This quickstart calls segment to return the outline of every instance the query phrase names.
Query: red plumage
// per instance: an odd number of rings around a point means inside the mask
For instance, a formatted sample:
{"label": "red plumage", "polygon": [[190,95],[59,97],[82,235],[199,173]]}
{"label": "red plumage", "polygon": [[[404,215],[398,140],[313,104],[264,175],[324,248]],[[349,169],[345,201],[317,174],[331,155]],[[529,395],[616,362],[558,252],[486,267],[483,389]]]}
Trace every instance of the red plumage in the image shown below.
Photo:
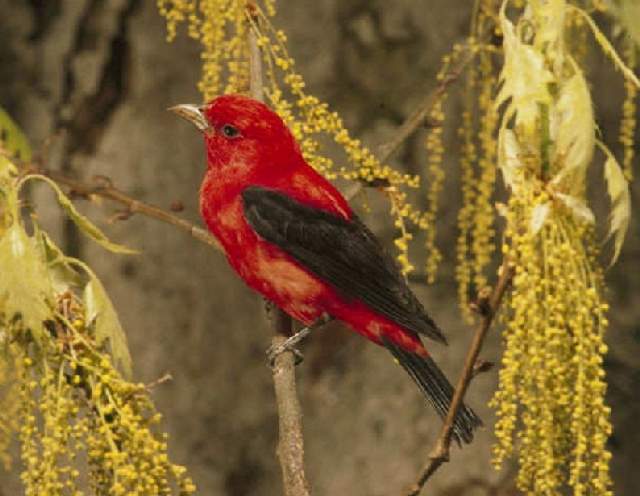
{"label": "red plumage", "polygon": [[[230,139],[219,133],[205,135],[208,160],[208,168],[201,188],[200,201],[201,213],[209,229],[221,243],[231,265],[251,288],[259,292],[294,318],[306,325],[313,323],[325,312],[347,323],[355,330],[379,345],[381,332],[407,350],[427,357],[427,352],[418,337],[357,302],[344,300],[335,290],[302,267],[285,252],[260,238],[244,218],[241,192],[248,185],[259,185],[277,190],[306,205],[332,213],[348,220],[354,214],[345,199],[333,185],[306,163],[290,132],[277,115],[258,102],[239,96],[232,95],[217,98],[207,108],[205,114],[214,129],[229,123],[242,132],[242,137]],[[246,136],[256,137],[246,144],[239,141]]]}
{"label": "red plumage", "polygon": [[[445,414],[451,395],[451,386],[430,358],[417,333],[445,341],[440,332],[406,285],[389,257],[383,253],[375,238],[357,218],[340,192],[328,181],[306,163],[292,135],[281,119],[264,104],[242,96],[228,95],[219,97],[200,109],[201,115],[185,115],[203,131],[207,154],[207,170],[200,192],[200,209],[207,226],[221,244],[230,264],[245,282],[294,318],[307,325],[312,324],[324,313],[342,321],[370,340],[389,349],[422,389],[441,415]],[[468,441],[480,421],[470,409],[463,407],[454,432],[457,438]]]}

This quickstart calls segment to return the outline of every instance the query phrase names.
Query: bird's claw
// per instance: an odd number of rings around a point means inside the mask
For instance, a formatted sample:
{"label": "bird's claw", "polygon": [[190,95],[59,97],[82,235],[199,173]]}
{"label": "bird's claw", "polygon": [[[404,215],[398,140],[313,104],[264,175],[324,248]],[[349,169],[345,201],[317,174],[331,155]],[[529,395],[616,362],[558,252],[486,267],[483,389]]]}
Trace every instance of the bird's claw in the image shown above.
{"label": "bird's claw", "polygon": [[268,363],[272,368],[274,366],[276,357],[284,352],[289,351],[293,353],[295,357],[295,365],[300,364],[303,360],[303,355],[295,346],[310,334],[315,329],[322,326],[333,319],[332,317],[324,313],[313,323],[303,328],[295,334],[289,337],[284,341],[278,345],[273,345],[266,351]]}
{"label": "bird's claw", "polygon": [[278,345],[271,346],[266,350],[267,362],[270,367],[274,367],[276,358],[283,353],[289,351],[293,354],[295,359],[294,366],[296,366],[302,363],[304,357],[301,351],[296,348],[293,343],[288,343],[286,341]]}

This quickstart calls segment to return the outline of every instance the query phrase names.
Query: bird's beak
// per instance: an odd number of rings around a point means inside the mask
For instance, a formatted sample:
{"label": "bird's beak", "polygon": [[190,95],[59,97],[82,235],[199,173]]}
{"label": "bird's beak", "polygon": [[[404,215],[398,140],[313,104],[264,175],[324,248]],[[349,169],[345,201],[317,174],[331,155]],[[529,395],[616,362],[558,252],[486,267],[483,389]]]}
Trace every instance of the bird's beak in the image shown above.
{"label": "bird's beak", "polygon": [[202,132],[206,132],[211,128],[204,114],[202,106],[190,104],[181,104],[166,109],[173,112],[191,123]]}

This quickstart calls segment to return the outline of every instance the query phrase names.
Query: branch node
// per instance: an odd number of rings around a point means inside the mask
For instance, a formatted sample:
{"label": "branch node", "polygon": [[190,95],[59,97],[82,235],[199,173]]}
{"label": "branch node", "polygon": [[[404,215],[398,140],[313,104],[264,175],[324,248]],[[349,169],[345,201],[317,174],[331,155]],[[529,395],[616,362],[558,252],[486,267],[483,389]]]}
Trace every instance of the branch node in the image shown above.
{"label": "branch node", "polygon": [[478,292],[477,299],[469,304],[472,311],[478,314],[484,318],[488,318],[492,317],[493,311],[491,304],[491,298],[492,290],[488,287],[484,287]]}
{"label": "branch node", "polygon": [[440,437],[437,442],[436,445],[430,454],[429,457],[432,463],[436,463],[441,464],[449,461],[450,457],[449,453],[450,443],[445,440],[444,438]]}
{"label": "branch node", "polygon": [[112,224],[119,221],[123,221],[127,220],[133,216],[134,212],[130,209],[124,209],[116,212],[107,219],[107,224]]}
{"label": "branch node", "polygon": [[97,174],[99,175],[94,175],[92,179],[95,185],[96,191],[101,191],[99,190],[110,188],[114,188],[114,184],[112,179],[105,175]]}
{"label": "branch node", "polygon": [[183,211],[185,207],[184,206],[183,202],[179,200],[174,200],[170,205],[170,210],[173,212],[178,213]]}
{"label": "branch node", "polygon": [[485,373],[493,369],[496,363],[482,359],[477,359],[472,372],[472,378],[482,373]]}

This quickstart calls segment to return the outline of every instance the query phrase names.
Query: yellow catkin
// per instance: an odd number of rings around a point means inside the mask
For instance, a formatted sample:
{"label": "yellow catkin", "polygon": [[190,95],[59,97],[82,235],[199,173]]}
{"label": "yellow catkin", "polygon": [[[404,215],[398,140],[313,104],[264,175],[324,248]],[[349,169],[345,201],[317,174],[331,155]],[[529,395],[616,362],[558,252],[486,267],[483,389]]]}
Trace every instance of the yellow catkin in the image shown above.
{"label": "yellow catkin", "polygon": [[[607,306],[602,297],[602,272],[596,261],[597,250],[592,228],[576,222],[568,212],[559,212],[549,219],[540,232],[536,234],[514,227],[522,225],[539,199],[532,196],[512,200],[509,205],[508,223],[511,227],[506,235],[511,242],[508,252],[517,269],[507,309],[507,327],[504,333],[505,346],[498,390],[491,403],[497,410],[496,436],[498,441],[494,449],[494,460],[498,466],[516,449],[512,441],[517,431],[520,470],[517,478],[518,488],[527,494],[556,495],[564,484],[572,486],[574,495],[609,495],[611,482],[608,473],[609,454],[605,443],[611,432],[610,410],[604,403],[605,384],[602,363],[606,348],[602,339],[607,325],[605,314]],[[518,429],[518,418],[522,419],[522,426]],[[569,476],[564,475],[568,466]]]}
{"label": "yellow catkin", "polygon": [[[635,139],[635,135],[637,124],[636,120],[638,89],[632,82],[625,78],[624,82],[625,94],[622,109],[622,117],[619,132],[619,140],[623,148],[623,155],[622,166],[626,179],[630,182],[633,178],[633,168],[634,152],[636,144]],[[636,47],[629,39],[625,44],[625,49],[624,54],[628,67],[633,70],[636,66]]]}
{"label": "yellow catkin", "polygon": [[462,201],[458,214],[457,222],[459,231],[456,243],[456,276],[458,291],[458,300],[464,319],[471,322],[470,297],[472,268],[470,257],[470,239],[476,194],[474,165],[477,160],[477,152],[473,114],[474,108],[474,95],[477,85],[477,71],[475,65],[468,70],[465,88],[465,108],[462,115],[462,122],[458,132],[458,138],[462,141],[462,145],[460,161]]}
{"label": "yellow catkin", "polygon": [[[33,235],[29,237],[17,213],[19,184],[16,180],[17,170],[5,167],[0,182],[0,201],[11,214],[5,221],[13,232],[21,233],[35,252],[18,251],[37,271],[38,276],[48,281],[57,281],[55,285],[44,285],[32,294],[32,298],[9,306],[4,296],[0,301],[0,461],[8,463],[6,448],[15,432],[20,443],[21,479],[25,496],[43,496],[81,495],[80,487],[89,486],[93,495],[140,495],[187,496],[196,490],[184,468],[171,462],[167,454],[166,436],[157,432],[157,414],[146,386],[125,380],[114,366],[101,329],[103,310],[89,323],[85,317],[89,312],[86,305],[100,306],[88,293],[81,274],[74,269],[81,266],[92,277],[91,271],[81,261],[66,257],[31,219]],[[11,251],[15,248],[3,239],[2,249]],[[117,358],[117,345],[112,349]]]}
{"label": "yellow catkin", "polygon": [[486,268],[489,263],[494,252],[494,239],[495,235],[494,222],[495,212],[493,202],[493,195],[496,177],[496,144],[495,133],[498,121],[498,115],[493,99],[497,81],[490,53],[483,51],[480,55],[480,65],[479,70],[480,84],[478,100],[479,111],[482,117],[480,122],[479,139],[481,154],[479,162],[479,177],[477,181],[474,207],[471,248],[471,252],[473,259],[473,280],[476,290],[480,290],[487,286]]}
{"label": "yellow catkin", "polygon": [[[212,99],[222,91],[229,93],[240,93],[248,91],[248,55],[246,11],[247,1],[240,0],[157,0],[158,11],[167,21],[167,40],[171,41],[175,38],[179,24],[186,23],[189,36],[201,43],[202,74],[197,86],[206,101]],[[223,88],[223,77],[226,73],[227,77]]]}
{"label": "yellow catkin", "polygon": [[[575,163],[566,163],[570,156],[559,138],[554,144],[550,116],[560,120],[561,97],[540,87],[526,88],[527,80],[510,87],[515,111],[534,122],[533,126],[520,125],[507,117],[502,124],[501,139],[511,138],[509,152],[500,157],[509,182],[510,200],[503,210],[506,220],[503,251],[516,268],[511,293],[503,306],[505,329],[503,335],[504,350],[498,388],[491,402],[497,414],[494,462],[499,467],[508,456],[516,453],[520,465],[516,481],[519,490],[528,495],[608,496],[612,494],[609,464],[611,456],[605,445],[611,433],[610,410],[604,402],[606,387],[603,358],[607,351],[603,336],[607,327],[604,281],[593,224],[575,205],[586,205],[586,171],[588,162],[574,156]],[[510,39],[519,56],[541,61],[556,87],[581,72],[563,41],[566,27],[550,21],[564,18],[572,30],[581,28],[572,17],[564,17],[567,4],[535,2],[526,2],[523,16],[516,25],[517,30],[532,29],[521,46]],[[531,107],[523,96],[537,90],[538,105]],[[570,181],[561,181],[565,168],[580,170]],[[590,108],[589,95],[575,94],[584,109]],[[588,147],[593,129],[582,129],[580,136]],[[502,76],[506,80],[520,76],[505,70]],[[583,111],[585,119],[589,119],[589,111]],[[571,202],[562,201],[572,194]]]}
{"label": "yellow catkin", "polygon": [[590,34],[589,30],[585,22],[583,17],[576,12],[571,12],[567,18],[566,30],[567,34],[566,38],[566,42],[569,46],[572,55],[578,64],[582,65],[586,62],[590,47],[588,41]]}
{"label": "yellow catkin", "polygon": [[[434,104],[429,116],[432,125],[426,135],[425,146],[427,153],[427,208],[423,218],[425,229],[425,248],[426,256],[425,271],[428,283],[435,282],[438,266],[443,257],[436,243],[436,234],[439,200],[440,195],[445,178],[445,170],[443,166],[444,151],[443,134],[445,114],[443,109],[447,94],[443,93]],[[452,53],[443,57],[441,68],[436,77],[438,83],[442,83],[451,65],[457,58],[461,52],[461,47],[456,45]]]}
{"label": "yellow catkin", "polygon": [[413,237],[411,233],[407,230],[405,219],[407,216],[406,210],[402,206],[406,201],[403,194],[392,188],[387,188],[386,191],[391,204],[391,214],[395,217],[394,225],[401,234],[394,241],[398,254],[397,258],[399,262],[403,275],[410,273],[414,268],[409,259],[409,244]]}
{"label": "yellow catkin", "polygon": [[[24,365],[14,360],[1,359],[0,362],[0,464],[7,470],[11,469],[12,461],[9,450],[14,434],[18,431],[20,402],[18,401],[19,395],[19,385],[16,377],[19,369]],[[4,327],[2,320],[2,316],[0,316],[0,328]],[[6,345],[2,342],[2,346]]]}
{"label": "yellow catkin", "polygon": [[91,329],[79,318],[85,311],[82,301],[67,291],[58,297],[56,317],[49,322],[55,336],[43,343],[35,356],[27,354],[34,348],[30,334],[18,325],[3,327],[12,342],[7,354],[16,364],[16,383],[19,387],[18,399],[20,424],[17,428],[21,445],[22,474],[21,478],[26,496],[79,494],[80,466],[76,460],[86,458],[89,469],[87,481],[93,494],[126,495],[146,495],[150,494],[187,496],[195,491],[195,486],[182,467],[171,462],[168,458],[166,436],[155,433],[159,418],[144,386],[123,380],[107,355],[97,351]]}

